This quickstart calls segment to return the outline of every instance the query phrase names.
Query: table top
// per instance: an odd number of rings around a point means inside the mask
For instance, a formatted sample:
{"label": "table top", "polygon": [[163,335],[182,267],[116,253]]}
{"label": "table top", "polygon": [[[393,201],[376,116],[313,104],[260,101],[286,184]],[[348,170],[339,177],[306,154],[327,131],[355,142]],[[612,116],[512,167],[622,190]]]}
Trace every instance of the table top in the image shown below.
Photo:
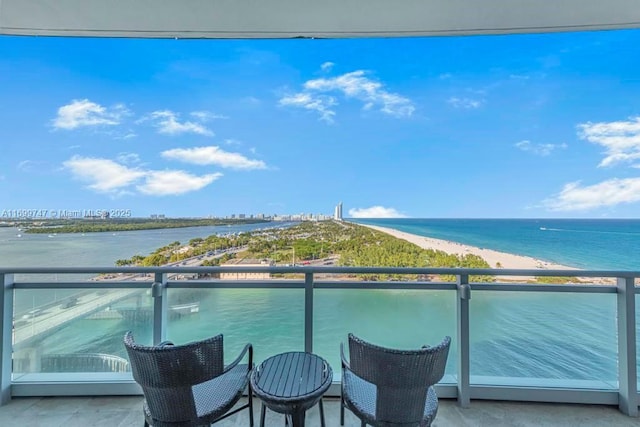
{"label": "table top", "polygon": [[281,399],[303,399],[309,396],[317,396],[323,394],[331,384],[333,375],[330,365],[322,358],[312,353],[298,352],[287,352],[270,357],[263,362],[253,371],[251,380],[255,393],[261,397]]}

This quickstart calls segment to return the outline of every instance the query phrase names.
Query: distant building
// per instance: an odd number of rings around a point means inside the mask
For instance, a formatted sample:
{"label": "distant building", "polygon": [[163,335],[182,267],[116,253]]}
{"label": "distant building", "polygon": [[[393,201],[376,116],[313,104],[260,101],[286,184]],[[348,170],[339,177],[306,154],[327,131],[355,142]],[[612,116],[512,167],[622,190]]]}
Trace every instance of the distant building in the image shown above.
{"label": "distant building", "polygon": [[340,202],[335,208],[334,215],[334,219],[340,221],[342,220],[342,202]]}
{"label": "distant building", "polygon": [[[220,272],[220,280],[266,280],[271,278],[271,274],[267,272]],[[274,265],[273,261],[269,260],[262,260],[245,258],[243,259],[232,259],[221,265],[223,267],[261,267]]]}
{"label": "distant building", "polygon": [[240,219],[244,219],[246,218],[246,214],[239,214],[238,217]]}

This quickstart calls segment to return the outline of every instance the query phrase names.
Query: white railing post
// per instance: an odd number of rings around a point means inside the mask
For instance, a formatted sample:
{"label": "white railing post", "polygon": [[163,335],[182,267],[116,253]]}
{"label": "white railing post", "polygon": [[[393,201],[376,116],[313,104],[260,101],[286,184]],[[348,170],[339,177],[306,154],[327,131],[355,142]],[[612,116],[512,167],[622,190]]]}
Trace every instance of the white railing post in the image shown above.
{"label": "white railing post", "polygon": [[457,390],[458,404],[462,407],[468,407],[470,404],[470,359],[469,355],[470,339],[469,302],[471,295],[471,290],[469,284],[469,275],[458,275],[457,278],[457,377]]}
{"label": "white railing post", "polygon": [[636,351],[636,317],[635,313],[636,307],[636,300],[634,278],[632,277],[617,278],[617,281],[618,359],[619,395],[619,407],[620,411],[629,416],[638,416],[638,401]]}
{"label": "white railing post", "polygon": [[313,284],[314,282],[313,277],[313,273],[305,273],[305,309],[304,332],[304,338],[305,352],[311,353],[313,349],[313,299],[314,293]]}
{"label": "white railing post", "polygon": [[13,342],[13,317],[14,313],[13,296],[13,287],[14,279],[13,274],[4,273],[0,275],[0,283],[1,287],[0,292],[0,328],[1,339],[0,344],[0,406],[8,403],[11,399],[12,356]]}
{"label": "white railing post", "polygon": [[163,273],[155,273],[154,283],[152,285],[153,309],[153,344],[156,345],[162,342],[166,339],[166,328],[168,308],[167,287],[166,288],[167,279],[167,275]]}

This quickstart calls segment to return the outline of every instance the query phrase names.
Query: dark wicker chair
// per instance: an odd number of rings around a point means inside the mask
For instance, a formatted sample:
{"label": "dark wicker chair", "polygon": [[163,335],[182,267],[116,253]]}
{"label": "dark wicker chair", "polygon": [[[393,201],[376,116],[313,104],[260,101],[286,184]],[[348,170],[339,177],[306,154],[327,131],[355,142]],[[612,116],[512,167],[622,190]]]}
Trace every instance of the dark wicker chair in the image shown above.
{"label": "dark wicker chair", "polygon": [[400,350],[385,348],[368,343],[349,333],[349,362],[345,357],[344,346],[341,342],[342,372],[342,386],[340,423],[344,426],[344,407],[350,409],[361,421],[361,426],[370,425],[376,427],[423,427],[430,426],[437,414],[438,402],[433,386],[443,377],[451,340],[448,336],[436,347],[425,347],[415,350]]}
{"label": "dark wicker chair", "polygon": [[[128,353],[134,379],[142,387],[145,399],[143,406],[145,421],[145,427],[149,425],[156,427],[198,426],[209,425],[248,407],[251,427],[253,424],[252,397],[250,386],[248,392],[248,403],[231,411],[247,388],[249,375],[253,367],[253,352],[251,344],[247,344],[238,357],[228,366],[224,367],[223,348],[223,336],[219,335],[204,340],[183,345],[173,345],[169,342],[154,346],[143,346],[135,343],[131,332],[127,332],[124,338],[124,343]],[[248,364],[239,364],[248,355]]]}

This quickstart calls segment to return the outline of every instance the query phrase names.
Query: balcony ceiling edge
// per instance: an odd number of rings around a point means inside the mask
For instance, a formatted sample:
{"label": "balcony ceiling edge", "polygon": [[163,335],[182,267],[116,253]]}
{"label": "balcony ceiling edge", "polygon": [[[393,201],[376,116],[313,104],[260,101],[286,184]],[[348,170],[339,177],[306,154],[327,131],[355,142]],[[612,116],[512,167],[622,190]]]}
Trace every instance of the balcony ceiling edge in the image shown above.
{"label": "balcony ceiling edge", "polygon": [[640,28],[640,0],[557,0],[553,2],[536,0],[370,0],[188,0],[41,0],[0,0],[0,34],[12,35],[162,38],[290,38],[294,37],[317,38],[386,37],[505,34]]}

